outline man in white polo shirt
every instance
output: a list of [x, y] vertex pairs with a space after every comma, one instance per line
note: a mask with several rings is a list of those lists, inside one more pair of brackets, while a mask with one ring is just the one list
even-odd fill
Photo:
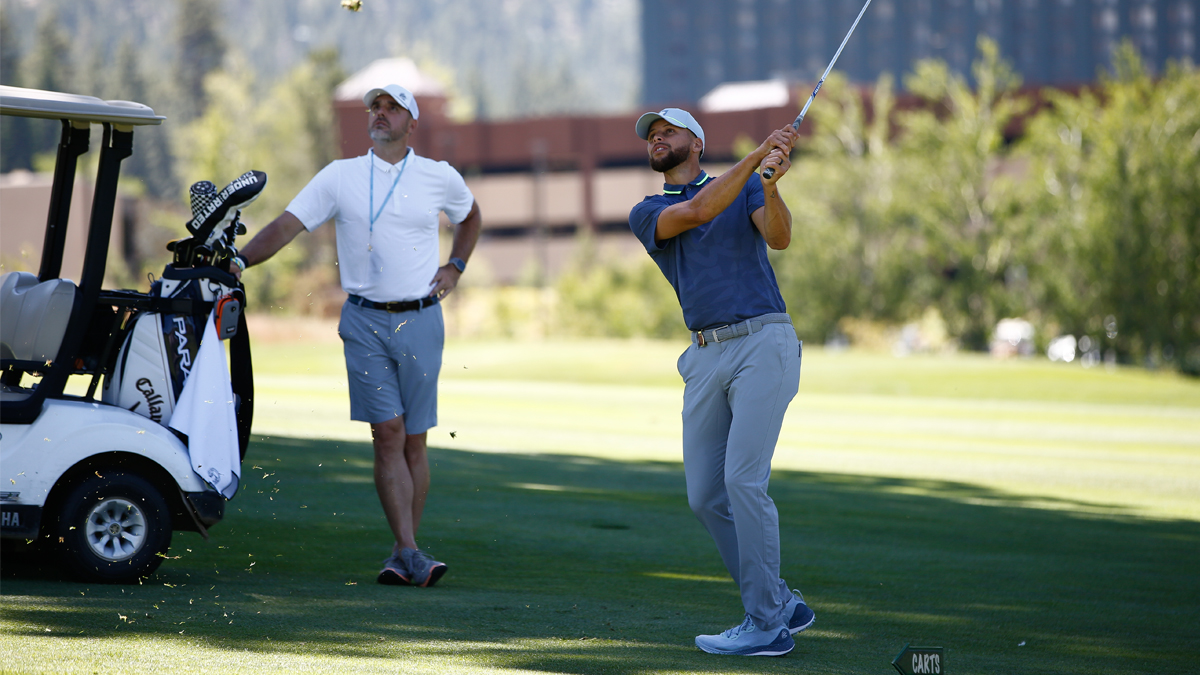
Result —
[[[362, 157], [334, 161], [317, 174], [280, 215], [253, 238], [229, 266], [238, 277], [248, 267], [266, 261], [303, 230], [312, 230], [331, 219], [335, 221], [340, 279], [349, 297], [342, 310], [338, 331], [343, 340], [349, 378], [352, 419], [370, 423], [375, 453], [374, 472], [377, 491], [396, 543], [378, 578], [379, 583], [432, 586], [448, 569], [416, 546], [416, 536], [431, 480], [426, 447], [427, 430], [437, 424], [437, 380], [442, 358], [444, 327], [439, 300], [455, 288], [479, 236], [482, 221], [479, 208], [461, 176], [449, 164], [420, 157], [408, 146], [419, 116], [418, 105], [409, 90], [393, 83], [366, 93], [372, 149]], [[456, 226], [448, 264], [439, 267], [438, 214], [443, 211]]]

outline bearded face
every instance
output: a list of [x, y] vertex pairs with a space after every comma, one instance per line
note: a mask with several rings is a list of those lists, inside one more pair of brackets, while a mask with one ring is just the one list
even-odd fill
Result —
[[680, 147], [672, 149], [668, 153], [657, 158], [651, 157], [649, 161], [651, 169], [660, 173], [664, 173], [673, 169], [686, 161], [690, 153], [690, 145], [685, 145]]
[[406, 139], [412, 123], [411, 113], [405, 108], [399, 105], [390, 95], [384, 94], [376, 98], [369, 108], [368, 127], [368, 133], [373, 141], [388, 143]]

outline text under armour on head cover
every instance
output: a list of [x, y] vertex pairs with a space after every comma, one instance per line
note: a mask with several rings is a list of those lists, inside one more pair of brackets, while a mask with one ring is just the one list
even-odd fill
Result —
[[636, 131], [640, 138], [647, 141], [650, 127], [655, 120], [662, 119], [677, 127], [687, 129], [696, 135], [702, 142], [701, 157], [705, 144], [705, 136], [702, 128], [689, 112], [677, 108], [666, 108], [656, 113], [649, 112], [642, 115], [636, 123]]
[[414, 120], [419, 119], [419, 111], [417, 103], [412, 93], [402, 86], [395, 84], [389, 84], [383, 87], [373, 88], [364, 95], [363, 100], [364, 104], [369, 108], [377, 97], [385, 93], [391, 96], [400, 105], [409, 111]]

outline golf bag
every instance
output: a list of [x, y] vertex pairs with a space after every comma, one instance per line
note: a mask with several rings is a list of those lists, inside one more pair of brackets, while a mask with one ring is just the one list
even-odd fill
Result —
[[136, 315], [119, 353], [116, 367], [103, 390], [103, 400], [143, 415], [166, 426], [191, 372], [209, 315], [215, 305], [222, 305], [234, 324], [217, 327], [219, 332], [236, 337], [241, 322], [240, 311], [245, 301], [244, 291], [233, 276], [214, 267], [183, 269], [167, 266], [161, 278], [152, 283], [150, 297], [162, 300], [156, 311], [141, 312]]
[[165, 267], [161, 278], [153, 281], [146, 306], [136, 311], [126, 323], [126, 332], [111, 375], [106, 378], [101, 400], [142, 415], [159, 424], [168, 425], [191, 372], [211, 313], [217, 308], [217, 337], [230, 340], [230, 384], [234, 393], [240, 455], [245, 458], [253, 412], [253, 378], [250, 347], [243, 312], [246, 300], [243, 285], [224, 269], [237, 251], [233, 244], [235, 236], [246, 232], [238, 217], [241, 209], [251, 203], [266, 185], [266, 175], [258, 171], [245, 173], [218, 194], [212, 183], [205, 181], [191, 186], [192, 220], [186, 225], [192, 237], [171, 242], [167, 248], [176, 254], [173, 262]]

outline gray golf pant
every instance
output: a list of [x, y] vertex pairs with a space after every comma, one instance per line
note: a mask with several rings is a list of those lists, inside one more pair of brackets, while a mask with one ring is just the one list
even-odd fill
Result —
[[767, 493], [771, 462], [786, 409], [798, 390], [802, 347], [790, 323], [765, 324], [756, 333], [700, 347], [695, 340], [678, 360], [678, 369], [685, 382], [683, 417], [683, 455], [689, 505], [714, 540], [723, 561], [740, 591], [745, 610], [760, 629], [765, 630], [787, 624], [783, 609], [792, 595], [779, 575], [780, 549], [777, 509]]

